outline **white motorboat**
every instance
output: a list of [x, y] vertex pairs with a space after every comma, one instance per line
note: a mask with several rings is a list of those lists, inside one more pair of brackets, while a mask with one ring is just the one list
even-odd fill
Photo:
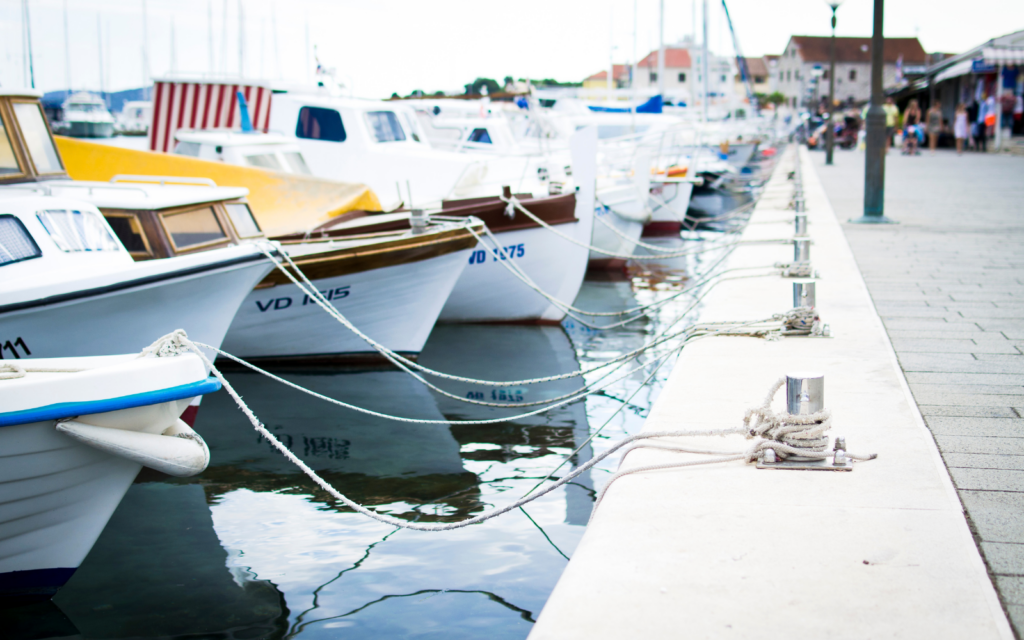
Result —
[[235, 314], [246, 295], [273, 267], [254, 245], [241, 245], [164, 260], [136, 263], [94, 206], [73, 198], [37, 195], [12, 186], [0, 188], [0, 219], [0, 329], [6, 358], [25, 358], [106, 355], [143, 348], [155, 333], [166, 333], [182, 327], [198, 341], [219, 347]]
[[153, 103], [149, 101], [126, 101], [123, 106], [115, 121], [115, 132], [121, 135], [132, 136], [142, 136], [148, 134], [153, 115]]
[[73, 137], [88, 138], [108, 138], [114, 135], [115, 119], [108, 109], [103, 99], [87, 92], [76, 92], [67, 98], [62, 106], [61, 132]]
[[243, 133], [222, 130], [212, 131], [193, 131], [179, 130], [175, 135], [177, 142], [172, 153], [208, 160], [224, 162], [228, 164], [257, 167], [287, 173], [303, 175], [312, 175], [299, 147], [293, 139], [277, 134], [255, 132]]
[[200, 358], [193, 353], [163, 357], [130, 355], [4, 361], [0, 374], [0, 602], [48, 599], [68, 581], [90, 550], [143, 465], [177, 476], [195, 475], [206, 468], [210, 454], [203, 439], [179, 418], [192, 399], [220, 388], [220, 383], [209, 376]]

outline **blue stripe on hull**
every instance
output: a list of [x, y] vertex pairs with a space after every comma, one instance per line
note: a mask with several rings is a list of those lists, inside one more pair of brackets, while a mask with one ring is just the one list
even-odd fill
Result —
[[17, 601], [48, 600], [68, 581], [76, 570], [75, 568], [53, 568], [0, 573], [0, 601], [19, 600]]
[[0, 427], [54, 420], [92, 414], [102, 413], [194, 397], [218, 391], [222, 384], [213, 376], [204, 380], [174, 387], [119, 397], [90, 401], [59, 403], [25, 410], [0, 413]]

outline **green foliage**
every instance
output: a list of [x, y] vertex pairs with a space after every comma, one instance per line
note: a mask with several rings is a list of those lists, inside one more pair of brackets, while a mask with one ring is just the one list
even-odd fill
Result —
[[464, 86], [466, 95], [491, 95], [502, 91], [502, 87], [494, 79], [488, 78], [478, 78], [471, 83]]

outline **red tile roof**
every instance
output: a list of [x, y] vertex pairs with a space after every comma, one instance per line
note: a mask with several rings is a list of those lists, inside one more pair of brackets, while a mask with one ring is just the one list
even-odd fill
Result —
[[[885, 38], [884, 43], [883, 58], [885, 63], [895, 63], [901, 55], [905, 64], [927, 64], [927, 55], [917, 38]], [[871, 38], [845, 37], [836, 37], [836, 61], [841, 62], [857, 62], [870, 63], [870, 52]], [[804, 36], [791, 36], [791, 42], [796, 46], [804, 62], [826, 62], [830, 60], [830, 37]]]
[[[690, 68], [692, 65], [690, 56], [687, 49], [666, 47], [665, 52], [665, 66], [667, 69], [676, 68]], [[647, 55], [638, 65], [640, 67], [646, 67], [657, 68], [658, 64], [658, 51], [656, 50]]]
[[745, 60], [749, 74], [754, 77], [764, 77], [768, 75], [768, 69], [767, 64], [764, 58], [753, 58], [747, 57]]
[[[629, 80], [630, 70], [629, 65], [621, 64], [615, 64], [613, 67], [614, 80]], [[607, 81], [607, 68], [586, 78], [586, 81]]]

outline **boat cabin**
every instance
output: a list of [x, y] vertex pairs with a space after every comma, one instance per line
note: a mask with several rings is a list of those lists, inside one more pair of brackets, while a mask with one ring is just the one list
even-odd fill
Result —
[[28, 91], [7, 91], [0, 89], [0, 185], [43, 180], [64, 179], [68, 177], [52, 137], [52, 133], [40, 103], [40, 93]]
[[175, 134], [176, 144], [172, 153], [207, 160], [223, 162], [236, 165], [257, 167], [291, 174], [313, 175], [294, 139], [275, 134], [266, 134], [257, 132], [245, 133], [223, 130], [197, 131], [178, 130]]

